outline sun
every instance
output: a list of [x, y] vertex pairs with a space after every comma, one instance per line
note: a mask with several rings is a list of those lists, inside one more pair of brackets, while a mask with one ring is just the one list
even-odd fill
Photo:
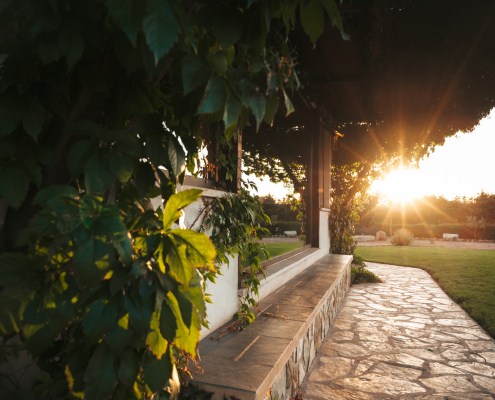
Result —
[[419, 189], [421, 186], [421, 182], [419, 182], [419, 177], [416, 170], [410, 169], [398, 169], [386, 175], [383, 179], [376, 182], [372, 187], [373, 191], [377, 191], [383, 194], [390, 200], [394, 202], [405, 203], [410, 201], [420, 196]]

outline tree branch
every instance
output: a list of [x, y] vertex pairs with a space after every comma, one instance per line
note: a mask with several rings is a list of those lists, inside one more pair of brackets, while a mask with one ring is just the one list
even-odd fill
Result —
[[290, 167], [290, 165], [288, 163], [281, 159], [282, 166], [283, 166], [294, 186], [295, 191], [297, 191], [304, 186], [302, 184], [299, 180], [294, 173]]
[[372, 164], [368, 162], [365, 161], [363, 167], [359, 173], [354, 184], [350, 189], [345, 199], [345, 203], [347, 203], [353, 200], [355, 196], [359, 191], [362, 187], [364, 182], [364, 178], [369, 171], [370, 171]]

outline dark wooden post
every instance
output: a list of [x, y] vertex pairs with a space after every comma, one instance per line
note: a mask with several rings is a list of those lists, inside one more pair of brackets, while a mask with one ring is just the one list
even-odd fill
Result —
[[241, 186], [240, 181], [242, 177], [242, 131], [237, 131], [237, 139], [233, 151], [237, 158], [236, 173], [233, 178], [232, 187], [232, 192], [236, 192], [240, 190]]
[[306, 243], [310, 244], [314, 247], [319, 247], [319, 229], [320, 209], [323, 205], [323, 181], [322, 166], [323, 144], [323, 131], [320, 124], [319, 114], [318, 110], [311, 110], [308, 121], [305, 127], [305, 133], [310, 141], [307, 174], [307, 197], [306, 212], [307, 230]]

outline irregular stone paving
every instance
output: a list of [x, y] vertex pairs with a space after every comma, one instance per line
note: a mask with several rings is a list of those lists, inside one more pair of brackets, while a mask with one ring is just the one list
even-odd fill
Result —
[[495, 342], [456, 304], [447, 296], [426, 272], [419, 269], [372, 263], [367, 263], [369, 269], [380, 277], [384, 283], [354, 285], [350, 288], [340, 312], [319, 350], [300, 390], [304, 400], [317, 399], [349, 399], [356, 400], [379, 399], [411, 399], [434, 400], [495, 399]]

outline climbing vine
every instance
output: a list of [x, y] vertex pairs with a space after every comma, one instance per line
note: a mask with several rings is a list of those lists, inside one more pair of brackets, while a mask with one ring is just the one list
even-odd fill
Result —
[[260, 283], [258, 274], [265, 276], [261, 263], [260, 255], [264, 255], [269, 260], [269, 254], [261, 241], [264, 234], [269, 236], [270, 232], [259, 224], [263, 222], [270, 223], [270, 219], [263, 211], [262, 206], [258, 198], [254, 197], [245, 189], [241, 189], [238, 193], [229, 193], [224, 196], [211, 200], [205, 208], [206, 217], [202, 228], [211, 228], [212, 232], [210, 237], [217, 251], [216, 262], [220, 265], [228, 265], [230, 257], [237, 255], [242, 259], [239, 266], [241, 279], [247, 290], [247, 294], [241, 301], [241, 309], [237, 316], [242, 322], [251, 323], [254, 319], [254, 315], [248, 308], [257, 306], [253, 294], [259, 296], [258, 287]]

